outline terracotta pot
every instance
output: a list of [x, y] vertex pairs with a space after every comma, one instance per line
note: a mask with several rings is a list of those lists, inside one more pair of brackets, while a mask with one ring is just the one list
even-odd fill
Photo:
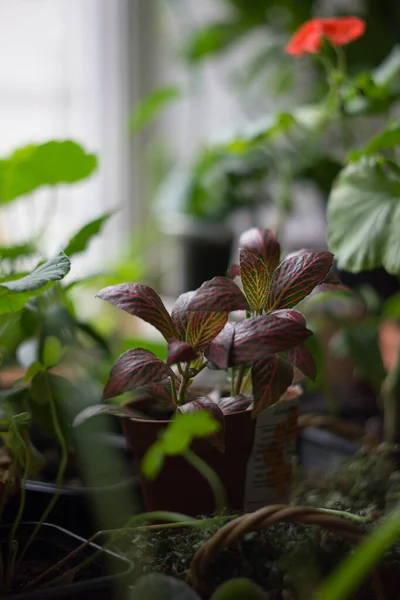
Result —
[[[219, 452], [205, 440], [196, 440], [191, 449], [212, 467], [220, 478], [226, 490], [228, 507], [234, 510], [255, 510], [270, 503], [287, 501], [291, 480], [291, 459], [295, 451], [297, 433], [298, 399], [279, 402], [253, 420], [249, 411], [244, 411], [225, 415], [225, 453]], [[207, 480], [181, 456], [168, 458], [157, 478], [152, 482], [142, 475], [140, 466], [143, 458], [149, 448], [168, 425], [169, 421], [153, 421], [134, 419], [128, 419], [123, 422], [123, 428], [127, 441], [133, 452], [135, 467], [139, 475], [145, 506], [147, 511], [167, 510], [194, 516], [212, 513], [215, 509], [213, 494]]]

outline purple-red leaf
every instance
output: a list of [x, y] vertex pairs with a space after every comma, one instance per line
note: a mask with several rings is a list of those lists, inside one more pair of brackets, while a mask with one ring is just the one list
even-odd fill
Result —
[[315, 381], [317, 374], [317, 369], [315, 361], [312, 353], [307, 347], [303, 345], [299, 345], [292, 349], [287, 352], [287, 359], [307, 377], [314, 381]]
[[273, 232], [267, 229], [251, 228], [242, 234], [239, 240], [239, 247], [244, 249], [261, 258], [266, 266], [270, 277], [280, 261], [280, 246]]
[[274, 355], [266, 359], [255, 362], [252, 366], [252, 383], [254, 406], [251, 416], [256, 416], [264, 410], [278, 401], [292, 383], [294, 373], [293, 368], [289, 363], [277, 355]]
[[175, 364], [179, 362], [190, 362], [195, 359], [200, 355], [191, 345], [176, 339], [172, 339], [168, 342], [167, 359], [167, 365], [171, 365]]
[[178, 410], [183, 413], [187, 413], [197, 411], [204, 410], [210, 413], [215, 420], [220, 424], [219, 430], [214, 434], [207, 438], [214, 447], [221, 452], [225, 452], [225, 424], [224, 415], [220, 407], [210, 399], [206, 397], [200, 397], [178, 407]]
[[269, 281], [269, 275], [267, 267], [261, 258], [258, 257], [247, 250], [240, 248], [240, 271], [243, 290], [252, 309], [257, 312], [264, 308], [268, 297]]
[[176, 301], [173, 307], [171, 314], [171, 318], [179, 337], [182, 341], [186, 341], [186, 333], [191, 314], [188, 309], [189, 302], [194, 296], [195, 292], [192, 291], [181, 294]]
[[209, 313], [207, 312], [192, 312], [187, 329], [186, 338], [187, 343], [196, 348], [203, 349], [217, 336], [226, 324], [228, 317], [228, 313], [216, 312]]
[[126, 283], [121, 285], [110, 286], [101, 290], [97, 296], [107, 301], [132, 315], [139, 317], [154, 326], [164, 337], [167, 341], [171, 338], [175, 336], [175, 330], [170, 316], [158, 294], [150, 287], [139, 283]]
[[[133, 402], [150, 400], [157, 405], [167, 409], [177, 409], [173, 398], [171, 386], [171, 380], [154, 383], [150, 383], [134, 391], [138, 394], [133, 398]], [[176, 389], [176, 379], [172, 379]]]
[[193, 296], [189, 302], [189, 309], [192, 311], [223, 312], [227, 312], [239, 310], [249, 310], [249, 305], [244, 295], [238, 286], [230, 279], [226, 277], [216, 277], [211, 280], [205, 282], [195, 291]]
[[301, 325], [306, 326], [306, 320], [304, 316], [300, 311], [293, 309], [279, 309], [274, 311], [270, 314], [280, 318], [290, 319], [293, 320]]
[[252, 403], [252, 396], [243, 394], [233, 397], [223, 397], [219, 400], [218, 404], [224, 414], [245, 411]]
[[212, 367], [216, 367], [222, 370], [227, 370], [230, 365], [230, 354], [233, 343], [235, 332], [235, 327], [232, 323], [228, 322], [224, 327], [216, 338], [212, 340], [205, 352], [205, 355]]
[[169, 377], [175, 377], [173, 371], [161, 360], [148, 350], [138, 348], [127, 351], [118, 358], [113, 367], [103, 393], [103, 399], [108, 399], [119, 395], [127, 391], [153, 383], [159, 382], [165, 380]]
[[240, 276], [240, 268], [238, 264], [232, 264], [228, 269], [226, 276], [231, 279], [233, 279]]
[[277, 309], [292, 308], [312, 292], [315, 287], [325, 279], [332, 266], [333, 256], [330, 252], [312, 251], [300, 251], [285, 259], [277, 268], [272, 276], [266, 310], [270, 312]]
[[324, 279], [321, 283], [324, 284], [337, 285], [341, 285], [341, 281], [338, 276], [334, 271], [333, 267], [332, 267], [325, 278]]
[[229, 366], [250, 363], [265, 358], [272, 353], [286, 351], [306, 340], [312, 333], [301, 324], [290, 318], [278, 317], [273, 314], [269, 315], [262, 315], [248, 319], [236, 325], [233, 343], [231, 349], [229, 360]]

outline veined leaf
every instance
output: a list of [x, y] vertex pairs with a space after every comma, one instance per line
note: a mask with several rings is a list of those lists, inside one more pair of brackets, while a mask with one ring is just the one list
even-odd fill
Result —
[[312, 353], [307, 347], [303, 345], [299, 345], [294, 348], [287, 351], [287, 357], [290, 362], [302, 372], [305, 376], [309, 378], [313, 381], [315, 381], [317, 374], [317, 369], [315, 361]]
[[230, 354], [229, 366], [250, 363], [265, 358], [272, 353], [286, 351], [306, 340], [312, 333], [302, 325], [291, 319], [280, 317], [279, 318], [274, 315], [260, 315], [246, 320], [236, 325], [233, 343]]
[[186, 333], [188, 325], [190, 318], [190, 312], [188, 308], [189, 302], [194, 297], [195, 292], [191, 291], [192, 292], [187, 292], [180, 295], [174, 304], [171, 314], [172, 322], [178, 334], [179, 339], [186, 342]]
[[132, 315], [139, 317], [154, 326], [164, 337], [167, 341], [176, 336], [174, 327], [170, 316], [158, 294], [150, 287], [146, 285], [138, 283], [127, 283], [119, 285], [110, 286], [102, 290], [96, 295]]
[[114, 213], [112, 212], [108, 212], [103, 215], [88, 223], [81, 228], [70, 240], [65, 246], [64, 251], [68, 256], [74, 255], [86, 250], [92, 238], [98, 234], [99, 234], [103, 226], [106, 222]]
[[171, 365], [175, 364], [179, 362], [190, 362], [198, 357], [198, 352], [189, 344], [175, 339], [171, 339], [168, 343], [167, 365]]
[[234, 397], [223, 397], [219, 400], [218, 405], [225, 414], [244, 411], [252, 404], [252, 397], [249, 395], [242, 394]]
[[73, 426], [76, 427], [82, 424], [92, 417], [99, 415], [110, 415], [122, 418], [143, 418], [143, 414], [127, 406], [108, 404], [100, 404], [98, 405], [93, 405], [89, 406], [80, 412], [75, 418], [73, 422]]
[[300, 311], [293, 309], [278, 309], [269, 314], [273, 315], [279, 318], [290, 319], [305, 327], [306, 325], [306, 320], [304, 316]]
[[230, 365], [230, 355], [234, 339], [235, 332], [235, 328], [232, 323], [228, 322], [216, 338], [213, 339], [205, 352], [205, 355], [211, 364], [221, 370], [227, 370]]
[[249, 303], [252, 309], [257, 312], [264, 308], [268, 297], [269, 279], [268, 269], [263, 260], [250, 252], [241, 248], [240, 251], [240, 274], [244, 292]]
[[237, 264], [232, 264], [228, 269], [226, 276], [230, 279], [233, 279], [240, 276], [240, 266]]
[[338, 260], [338, 267], [352, 272], [375, 269], [382, 266], [391, 274], [400, 275], [400, 168], [395, 164], [380, 157], [370, 157], [348, 165], [339, 175], [328, 201], [327, 220], [327, 232], [329, 246]]
[[[170, 378], [169, 380], [156, 383], [150, 383], [142, 387], [136, 388], [134, 397], [129, 399], [124, 405], [130, 406], [137, 401], [141, 401], [150, 400], [162, 408], [175, 410], [176, 406], [173, 399], [171, 386], [172, 384]], [[177, 389], [177, 381], [175, 377], [173, 380], [173, 384]]]
[[60, 253], [59, 255], [42, 264], [29, 274], [21, 278], [12, 281], [2, 282], [0, 285], [0, 314], [17, 311], [23, 308], [30, 298], [43, 292], [53, 285], [57, 281], [62, 279], [70, 270], [70, 262], [68, 258], [64, 253]]
[[310, 294], [315, 287], [325, 279], [331, 269], [333, 261], [333, 256], [331, 252], [309, 251], [300, 251], [285, 259], [277, 268], [272, 276], [266, 310], [270, 312], [277, 309], [291, 308], [295, 306], [308, 295]]
[[211, 280], [204, 282], [193, 295], [189, 302], [188, 306], [191, 311], [224, 312], [228, 312], [238, 310], [249, 310], [249, 305], [244, 295], [240, 289], [231, 279], [224, 277], [216, 277]]
[[176, 377], [168, 365], [155, 356], [152, 352], [138, 348], [127, 351], [118, 358], [112, 369], [104, 390], [103, 395], [104, 400], [115, 397], [122, 394], [127, 391], [144, 386], [148, 384], [160, 382], [165, 380], [169, 377]]
[[89, 154], [78, 144], [70, 140], [52, 141], [37, 145], [31, 145], [18, 149], [10, 156], [0, 161], [0, 203], [7, 203], [16, 198], [29, 193], [45, 185], [54, 185], [62, 183], [73, 183], [88, 177], [97, 167], [97, 157], [93, 154]]
[[216, 447], [219, 451], [224, 452], [225, 448], [225, 424], [224, 415], [220, 407], [213, 401], [206, 397], [201, 397], [178, 407], [178, 411], [185, 414], [201, 411], [207, 411], [219, 425], [217, 430], [207, 436], [211, 444]]
[[292, 366], [286, 361], [277, 355], [272, 356], [255, 362], [252, 366], [251, 372], [252, 376], [252, 384], [254, 404], [252, 415], [256, 416], [264, 410], [278, 401], [292, 383], [294, 374]]
[[239, 247], [252, 253], [262, 259], [266, 266], [270, 277], [280, 261], [281, 248], [274, 233], [270, 229], [251, 228], [242, 234], [239, 240]]
[[186, 334], [186, 341], [195, 348], [204, 349], [220, 332], [224, 327], [228, 318], [228, 313], [220, 312], [193, 312], [191, 315]]

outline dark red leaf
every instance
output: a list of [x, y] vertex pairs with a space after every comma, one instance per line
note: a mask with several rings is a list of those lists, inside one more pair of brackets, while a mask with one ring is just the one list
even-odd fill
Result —
[[186, 334], [187, 328], [191, 314], [188, 309], [188, 305], [190, 301], [196, 293], [192, 291], [181, 294], [176, 301], [173, 307], [171, 314], [171, 318], [179, 337], [182, 341], [186, 341]]
[[337, 274], [334, 271], [333, 267], [332, 267], [322, 282], [322, 284], [339, 285], [341, 285], [341, 281]]
[[254, 317], [237, 324], [235, 328], [234, 339], [229, 359], [229, 366], [234, 365], [247, 364], [265, 358], [269, 355], [278, 352], [286, 351], [291, 348], [306, 340], [312, 333], [302, 325], [291, 318], [277, 317], [273, 314]]
[[292, 382], [294, 373], [293, 368], [289, 363], [277, 355], [274, 355], [266, 359], [255, 362], [252, 366], [252, 385], [254, 405], [252, 416], [256, 416], [264, 410], [277, 402], [290, 386]]
[[211, 365], [223, 370], [227, 370], [230, 365], [230, 354], [233, 343], [235, 332], [235, 328], [232, 323], [228, 322], [216, 338], [212, 340], [205, 352], [205, 355], [211, 364]]
[[[150, 383], [135, 390], [135, 397], [129, 403], [133, 402], [151, 400], [152, 403], [167, 409], [177, 409], [173, 398], [171, 386], [171, 380], [154, 383]], [[177, 380], [173, 379], [175, 387], [177, 387]]]
[[285, 259], [277, 268], [272, 277], [266, 310], [270, 312], [277, 309], [292, 308], [312, 292], [317, 285], [322, 282], [329, 272], [332, 266], [333, 256], [331, 252], [309, 251], [300, 251]]
[[261, 258], [244, 249], [240, 249], [240, 267], [241, 279], [243, 290], [252, 309], [257, 312], [264, 308], [268, 297], [269, 277], [267, 267]]
[[240, 276], [240, 268], [238, 264], [232, 264], [228, 269], [226, 276], [231, 279], [233, 279]]
[[242, 394], [234, 397], [223, 397], [219, 400], [218, 404], [224, 414], [239, 412], [246, 410], [252, 403], [252, 396]]
[[240, 289], [231, 279], [224, 277], [216, 277], [211, 280], [205, 282], [201, 286], [194, 294], [189, 303], [189, 307], [191, 311], [197, 310], [211, 312], [228, 312], [238, 310], [249, 310], [249, 305], [244, 295]]
[[317, 374], [317, 369], [315, 361], [312, 353], [307, 347], [303, 345], [299, 345], [292, 349], [287, 352], [287, 359], [307, 377], [314, 381], [315, 381]]
[[293, 320], [301, 325], [306, 326], [306, 320], [304, 316], [301, 312], [294, 309], [280, 309], [273, 311], [273, 313], [269, 313], [277, 317], [282, 318], [289, 319]]
[[203, 349], [217, 336], [226, 324], [228, 317], [228, 313], [216, 312], [193, 312], [191, 315], [186, 334], [186, 341], [192, 346], [196, 348]]
[[261, 258], [266, 266], [270, 277], [280, 261], [280, 255], [281, 249], [274, 233], [270, 229], [251, 228], [242, 234], [239, 240], [239, 247], [244, 249]]
[[130, 390], [152, 383], [159, 382], [165, 380], [169, 377], [175, 377], [173, 371], [161, 360], [148, 350], [142, 349], [133, 349], [124, 353], [118, 358], [113, 367], [103, 393], [103, 399], [107, 399], [112, 398]]
[[204, 410], [210, 413], [213, 417], [220, 425], [219, 431], [207, 438], [214, 447], [221, 452], [225, 452], [225, 424], [224, 415], [220, 407], [210, 399], [206, 397], [201, 397], [191, 401], [178, 407], [178, 410], [183, 413], [193, 412], [195, 411]]
[[167, 341], [171, 338], [176, 336], [172, 321], [161, 299], [155, 291], [150, 287], [143, 284], [135, 283], [127, 283], [119, 285], [111, 286], [103, 289], [96, 295], [107, 301], [132, 315], [139, 317], [154, 326], [164, 337]]
[[179, 362], [190, 362], [195, 359], [200, 355], [191, 345], [176, 339], [172, 339], [168, 342], [167, 359], [167, 365], [171, 365], [175, 364]]

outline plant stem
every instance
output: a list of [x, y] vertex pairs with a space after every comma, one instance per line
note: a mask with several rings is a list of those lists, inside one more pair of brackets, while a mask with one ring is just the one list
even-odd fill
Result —
[[235, 367], [232, 367], [231, 370], [231, 376], [230, 387], [230, 391], [231, 397], [234, 397], [235, 395]]
[[234, 394], [232, 395], [236, 396], [239, 395], [241, 391], [242, 383], [246, 371], [246, 367], [245, 365], [241, 365], [238, 370], [238, 373], [236, 377], [235, 385], [234, 390]]
[[187, 387], [190, 380], [191, 379], [189, 375], [190, 371], [190, 363], [187, 363], [183, 374], [182, 377], [177, 399], [177, 404], [180, 405], [184, 403]]
[[19, 556], [16, 567], [18, 567], [41, 527], [53, 509], [59, 497], [65, 470], [68, 460], [68, 450], [67, 443], [62, 432], [58, 417], [55, 403], [48, 380], [48, 374], [46, 373], [45, 379], [47, 386], [47, 394], [51, 412], [52, 423], [56, 436], [58, 442], [61, 448], [61, 455], [59, 467], [56, 480], [56, 489], [48, 505], [44, 511], [40, 519], [27, 541], [22, 551]]
[[389, 372], [382, 385], [381, 396], [382, 396], [384, 411], [384, 431], [385, 441], [395, 445], [400, 443], [400, 345], [399, 345], [394, 366]]
[[319, 510], [325, 513], [330, 514], [334, 516], [338, 516], [354, 522], [358, 524], [366, 524], [374, 521], [375, 519], [370, 515], [362, 516], [351, 513], [344, 511], [339, 510], [331, 509], [320, 508]]
[[175, 379], [174, 377], [170, 377], [171, 386], [171, 390], [174, 403], [176, 405], [178, 404], [177, 393], [175, 383]]
[[183, 454], [184, 458], [204, 476], [208, 482], [212, 490], [215, 501], [215, 506], [217, 510], [223, 510], [227, 505], [226, 493], [222, 483], [219, 477], [213, 469], [202, 459], [191, 450], [186, 450]]

